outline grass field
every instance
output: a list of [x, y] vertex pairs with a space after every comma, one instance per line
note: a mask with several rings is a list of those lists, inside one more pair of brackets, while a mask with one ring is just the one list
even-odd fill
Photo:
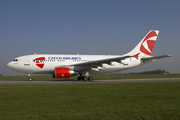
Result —
[[[93, 78], [96, 79], [132, 79], [147, 78], [180, 78], [180, 74], [116, 74], [112, 75], [93, 75]], [[13, 76], [15, 77], [11, 76], [0, 76], [0, 80], [28, 80], [28, 76]], [[33, 76], [33, 79], [36, 80], [60, 80], [58, 79], [52, 78], [52, 76]], [[74, 77], [70, 77], [69, 79], [73, 79], [76, 80], [77, 78], [77, 76], [72, 76]]]
[[55, 120], [59, 119], [66, 120], [79, 119], [88, 120], [132, 120], [136, 119], [145, 120], [180, 120], [180, 82], [164, 82], [160, 83], [132, 83], [98, 84], [73, 84], [65, 85], [61, 84], [57, 85], [0, 85], [0, 120], [32, 120], [36, 119], [47, 120]]

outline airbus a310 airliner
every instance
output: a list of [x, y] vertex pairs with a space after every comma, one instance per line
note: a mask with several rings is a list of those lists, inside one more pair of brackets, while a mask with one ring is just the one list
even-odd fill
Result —
[[91, 74], [95, 74], [110, 73], [124, 70], [139, 66], [140, 65], [151, 62], [161, 58], [169, 57], [172, 55], [152, 56], [151, 55], [154, 47], [159, 31], [157, 30], [151, 30], [137, 45], [133, 50], [126, 54], [122, 55], [78, 55], [80, 54], [74, 55], [52, 54], [41, 54], [27, 55], [15, 58], [15, 59], [7, 64], [8, 67], [16, 71], [27, 73], [29, 76], [29, 80], [31, 81], [33, 80], [31, 76], [31, 74], [52, 74], [54, 78], [69, 78], [70, 76], [79, 75], [78, 80], [91, 81], [93, 80], [93, 77], [89, 75]]

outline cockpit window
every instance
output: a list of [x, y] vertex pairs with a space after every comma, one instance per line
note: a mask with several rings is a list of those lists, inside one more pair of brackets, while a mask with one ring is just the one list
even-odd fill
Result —
[[12, 61], [17, 62], [18, 62], [18, 59], [15, 59]]

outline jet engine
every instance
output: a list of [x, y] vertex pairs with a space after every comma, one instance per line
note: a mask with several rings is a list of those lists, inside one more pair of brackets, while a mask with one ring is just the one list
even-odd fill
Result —
[[72, 70], [69, 68], [58, 67], [54, 69], [56, 70], [55, 71], [53, 75], [53, 78], [70, 78], [68, 77], [76, 75], [78, 74], [73, 71], [75, 70]]

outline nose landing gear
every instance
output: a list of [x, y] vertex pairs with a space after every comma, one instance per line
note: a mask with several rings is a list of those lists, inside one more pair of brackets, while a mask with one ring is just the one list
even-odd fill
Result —
[[30, 76], [28, 80], [31, 81], [33, 80]]
[[33, 77], [32, 79], [31, 74], [28, 74], [29, 78], [28, 80], [31, 81], [33, 81]]

